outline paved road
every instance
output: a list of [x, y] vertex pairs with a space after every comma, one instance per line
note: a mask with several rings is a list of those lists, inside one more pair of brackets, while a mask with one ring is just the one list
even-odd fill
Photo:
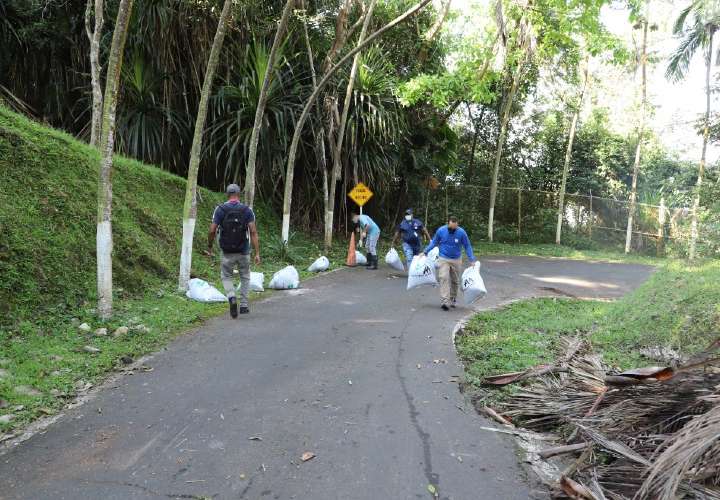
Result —
[[[255, 306], [251, 316], [235, 321], [223, 316], [180, 338], [148, 362], [155, 370], [122, 377], [86, 404], [69, 411], [45, 433], [34, 436], [0, 458], [0, 499], [99, 499], [194, 498], [243, 499], [429, 499], [428, 484], [435, 485], [442, 499], [525, 499], [531, 495], [508, 438], [479, 429], [487, 423], [460, 394], [456, 381], [462, 370], [456, 358], [451, 336], [453, 324], [470, 311], [461, 309], [443, 314], [433, 288], [406, 292], [404, 279], [393, 278], [387, 269], [375, 272], [358, 269], [338, 272], [307, 282], [307, 288], [276, 294]], [[586, 297], [617, 297], [645, 279], [651, 271], [648, 267], [513, 257], [483, 258], [483, 273], [491, 295], [480, 305], [487, 308], [525, 295], [568, 294]], [[301, 463], [300, 456], [309, 450], [316, 458]]]

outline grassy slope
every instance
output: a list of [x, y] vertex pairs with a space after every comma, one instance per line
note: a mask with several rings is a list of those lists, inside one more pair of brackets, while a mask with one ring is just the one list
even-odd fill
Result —
[[606, 361], [621, 368], [627, 368], [656, 364], [641, 357], [638, 350], [647, 346], [668, 346], [689, 355], [703, 349], [718, 336], [720, 326], [720, 262], [712, 261], [696, 266], [689, 266], [681, 262], [671, 262], [662, 267], [640, 288], [617, 302], [604, 302], [546, 298], [518, 302], [496, 312], [480, 313], [470, 321], [465, 335], [458, 339], [459, 354], [465, 362], [469, 383], [477, 385], [485, 375], [519, 370], [554, 359], [556, 343], [560, 336], [588, 333], [596, 349], [603, 353]]
[[[0, 433], [21, 426], [40, 415], [54, 412], [85, 383], [92, 382], [117, 365], [122, 355], [138, 356], [159, 347], [174, 334], [225, 310], [225, 305], [207, 305], [189, 301], [175, 291], [180, 243], [181, 213], [184, 194], [184, 180], [153, 167], [120, 157], [115, 159], [113, 214], [114, 243], [115, 317], [108, 324], [100, 324], [94, 315], [95, 289], [95, 226], [98, 156], [95, 150], [63, 133], [45, 128], [0, 107], [0, 370], [0, 414], [15, 415], [9, 424], [0, 423]], [[290, 256], [269, 235], [279, 233], [279, 223], [260, 207], [257, 213], [265, 262], [260, 270], [269, 275], [293, 259], [301, 271], [321, 252], [317, 244], [300, 234], [291, 239]], [[195, 251], [205, 248], [206, 224], [222, 195], [201, 189]], [[133, 332], [119, 339], [80, 334], [73, 322], [86, 321], [94, 328], [107, 327], [111, 332], [120, 325], [145, 324], [149, 333]], [[195, 253], [193, 274], [220, 286], [218, 257], [214, 261]], [[40, 396], [23, 396], [15, 390], [24, 384], [40, 390]], [[101, 349], [100, 354], [88, 354], [82, 350], [87, 344]]]

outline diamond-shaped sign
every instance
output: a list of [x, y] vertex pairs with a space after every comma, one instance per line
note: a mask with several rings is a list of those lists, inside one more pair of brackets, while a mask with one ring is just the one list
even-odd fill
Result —
[[373, 195], [373, 193], [367, 186], [362, 183], [358, 183], [348, 194], [348, 195], [358, 206], [362, 206], [368, 202]]

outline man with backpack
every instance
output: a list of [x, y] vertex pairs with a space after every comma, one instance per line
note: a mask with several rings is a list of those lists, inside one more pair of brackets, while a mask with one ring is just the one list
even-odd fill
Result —
[[236, 299], [233, 278], [234, 268], [238, 268], [241, 282], [239, 311], [240, 315], [249, 313], [248, 301], [250, 285], [250, 242], [254, 250], [255, 256], [254, 261], [257, 266], [261, 263], [258, 235], [255, 220], [255, 215], [251, 208], [239, 201], [240, 187], [233, 183], [228, 186], [226, 191], [228, 201], [216, 207], [213, 216], [208, 237], [208, 246], [207, 255], [212, 256], [212, 248], [219, 228], [219, 245], [222, 251], [221, 268], [221, 278], [229, 303], [231, 316], [236, 319], [238, 315], [238, 304]]

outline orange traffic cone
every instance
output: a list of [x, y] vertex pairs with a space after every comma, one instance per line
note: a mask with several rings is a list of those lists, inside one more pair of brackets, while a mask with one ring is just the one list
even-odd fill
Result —
[[357, 263], [356, 260], [356, 251], [355, 234], [354, 230], [351, 235], [351, 238], [349, 243], [348, 252], [346, 260], [346, 266], [355, 267]]

